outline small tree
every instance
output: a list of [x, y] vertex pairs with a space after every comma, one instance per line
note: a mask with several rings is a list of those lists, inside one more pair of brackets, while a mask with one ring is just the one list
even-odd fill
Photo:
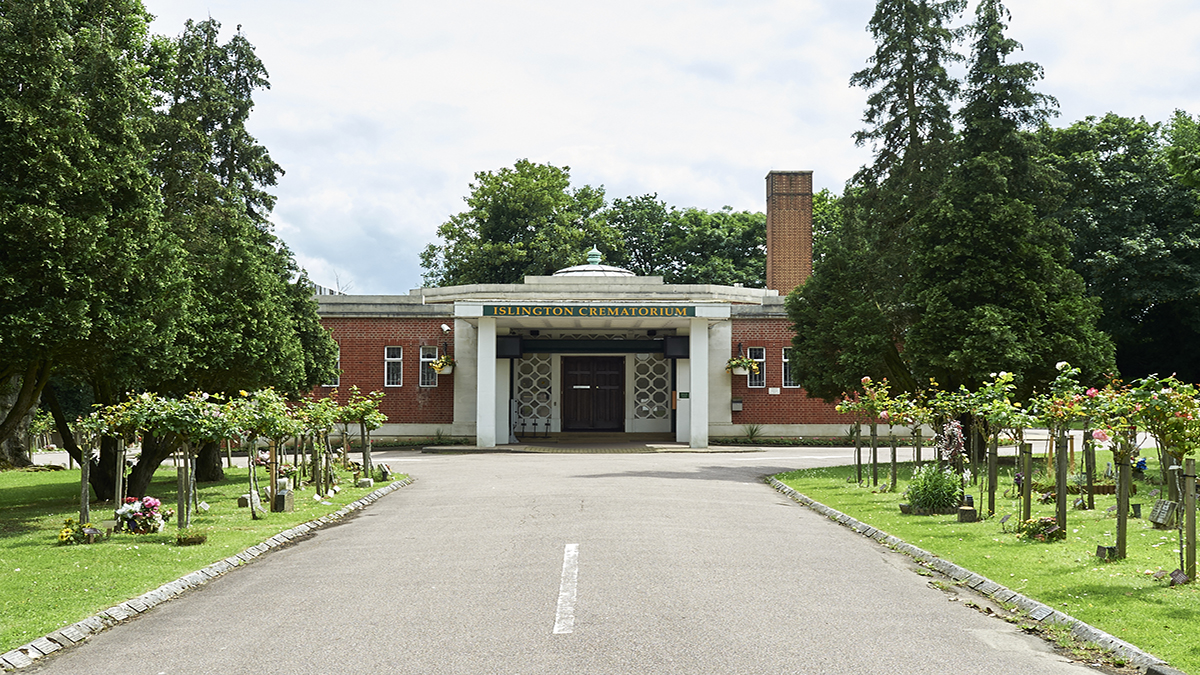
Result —
[[887, 420], [890, 415], [884, 416], [885, 411], [888, 411], [891, 400], [888, 381], [885, 377], [877, 383], [868, 376], [864, 376], [861, 380], [863, 391], [862, 395], [854, 394], [844, 394], [843, 401], [837, 405], [838, 412], [860, 415], [868, 420], [870, 427], [872, 474], [872, 485], [878, 487], [878, 423], [880, 419]]
[[[1056, 363], [1057, 376], [1050, 384], [1049, 392], [1033, 399], [1034, 412], [1038, 419], [1050, 432], [1050, 444], [1052, 448], [1064, 437], [1074, 422], [1088, 418], [1088, 410], [1085, 405], [1086, 399], [1079, 383], [1080, 369], [1072, 366], [1066, 361]], [[1069, 471], [1064, 442], [1055, 454], [1057, 465], [1055, 469], [1056, 481], [1056, 515], [1058, 527], [1065, 529], [1067, 514], [1067, 475]], [[1123, 537], [1123, 528], [1119, 533], [1119, 537]], [[1047, 462], [1051, 456], [1048, 451]]]
[[1163, 482], [1169, 486], [1169, 500], [1179, 501], [1180, 489], [1177, 480], [1168, 475], [1168, 467], [1176, 465], [1181, 466], [1185, 457], [1192, 455], [1200, 444], [1200, 407], [1195, 386], [1181, 382], [1173, 376], [1165, 378], [1151, 376], [1133, 382], [1128, 394], [1139, 406], [1138, 421], [1155, 439], [1159, 452], [1160, 469]]
[[313, 436], [313, 448], [311, 466], [311, 477], [318, 494], [327, 494], [332, 486], [332, 467], [330, 459], [331, 451], [329, 443], [329, 434], [336, 426], [340, 409], [336, 401], [331, 396], [321, 399], [304, 401], [296, 410], [296, 415], [305, 433]]
[[352, 386], [346, 405], [341, 408], [339, 419], [343, 424], [358, 424], [360, 432], [360, 441], [362, 445], [362, 470], [365, 476], [370, 476], [373, 471], [370, 444], [370, 431], [381, 427], [387, 420], [386, 416], [379, 410], [379, 403], [384, 397], [384, 392], [377, 390], [363, 396], [356, 386]]
[[1098, 428], [1092, 432], [1095, 440], [1110, 444], [1114, 462], [1117, 468], [1117, 557], [1126, 558], [1127, 525], [1131, 476], [1131, 463], [1138, 454], [1137, 441], [1138, 404], [1130, 394], [1129, 387], [1118, 380], [1113, 380], [1102, 389], [1088, 391], [1085, 397], [1088, 412], [1096, 422]]
[[[256, 444], [258, 438], [265, 438], [276, 444], [286, 437], [296, 433], [299, 426], [292, 417], [284, 399], [272, 387], [249, 394], [242, 392], [243, 397], [235, 400], [232, 407], [238, 427], [242, 429], [246, 436], [248, 451], [250, 488], [251, 492], [250, 506], [252, 518], [258, 518], [254, 503], [254, 496], [258, 494], [257, 474], [255, 463], [257, 453]], [[278, 467], [272, 462], [270, 468], [271, 483], [269, 493], [274, 498]]]

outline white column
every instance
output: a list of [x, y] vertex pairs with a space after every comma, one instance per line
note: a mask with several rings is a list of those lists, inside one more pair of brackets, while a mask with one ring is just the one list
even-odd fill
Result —
[[476, 327], [465, 319], [458, 318], [454, 320], [454, 356], [456, 360], [454, 396], [454, 411], [452, 435], [475, 435], [477, 428], [476, 424], [477, 396], [474, 388], [468, 385], [468, 380], [476, 380], [478, 376], [478, 344]]
[[481, 317], [478, 321], [477, 378], [476, 389], [476, 446], [489, 448], [496, 446], [496, 407], [495, 403], [496, 383], [496, 321], [494, 317]]
[[[676, 442], [685, 443], [689, 442], [691, 431], [691, 415], [690, 398], [686, 399], [676, 399], [676, 423], [675, 438]], [[689, 392], [690, 397], [691, 384], [690, 359], [677, 359], [676, 364], [676, 392]]]
[[690, 320], [689, 355], [691, 380], [689, 397], [690, 403], [690, 424], [689, 445], [693, 448], [707, 448], [709, 427], [709, 381], [708, 320], [704, 318], [694, 318]]

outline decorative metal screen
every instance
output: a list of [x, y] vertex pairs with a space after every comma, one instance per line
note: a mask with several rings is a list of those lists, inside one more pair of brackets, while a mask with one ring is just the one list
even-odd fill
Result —
[[552, 371], [552, 358], [551, 354], [527, 354], [516, 363], [517, 373], [517, 384], [518, 416], [528, 424], [532, 424], [535, 420], [541, 424], [548, 424], [551, 417]]
[[668, 361], [659, 353], [637, 354], [633, 360], [634, 366], [634, 419], [666, 419], [669, 413], [670, 387], [670, 370]]

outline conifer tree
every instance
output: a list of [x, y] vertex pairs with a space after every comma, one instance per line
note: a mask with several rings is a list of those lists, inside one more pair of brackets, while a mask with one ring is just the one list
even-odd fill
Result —
[[1021, 45], [1004, 35], [1008, 12], [998, 0], [982, 0], [970, 29], [973, 45], [961, 118], [963, 130], [962, 155], [927, 217], [914, 230], [910, 262], [911, 277], [904, 298], [914, 308], [914, 322], [904, 342], [905, 354], [913, 369], [949, 388], [977, 387], [992, 373], [1005, 370], [1016, 374], [1019, 394], [1025, 396], [1055, 378], [1055, 362], [1067, 360], [1093, 378], [1113, 368], [1112, 342], [1095, 327], [1100, 310], [1095, 298], [1087, 298], [1081, 277], [1069, 268], [1068, 233], [1057, 222], [1041, 215], [1052, 206], [1041, 201], [1056, 191], [1051, 176], [1036, 160], [1036, 138], [1026, 130], [1053, 115], [1055, 100], [1032, 89], [1042, 70], [1034, 62], [1008, 63], [1008, 59]]
[[868, 28], [878, 45], [868, 67], [854, 74], [850, 83], [870, 91], [863, 120], [868, 126], [854, 135], [858, 145], [870, 144], [874, 152], [873, 162], [859, 171], [846, 188], [837, 229], [823, 234], [824, 252], [815, 262], [813, 277], [789, 298], [788, 310], [796, 329], [794, 366], [799, 383], [811, 394], [830, 399], [858, 386], [861, 376], [889, 377], [899, 390], [914, 390], [918, 384], [898, 351], [912, 317], [900, 298], [909, 275], [907, 254], [915, 222], [924, 216], [946, 176], [955, 138], [951, 107], [959, 87], [946, 68], [962, 58], [954, 49], [958, 33], [947, 25], [965, 8], [965, 0], [879, 0]]

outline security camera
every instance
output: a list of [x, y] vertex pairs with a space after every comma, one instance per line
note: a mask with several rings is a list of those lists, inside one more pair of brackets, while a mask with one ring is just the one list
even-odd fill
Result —
[[447, 324], [443, 323], [442, 325], [441, 323], [441, 329], [444, 333], [448, 333], [451, 331], [451, 327]]

